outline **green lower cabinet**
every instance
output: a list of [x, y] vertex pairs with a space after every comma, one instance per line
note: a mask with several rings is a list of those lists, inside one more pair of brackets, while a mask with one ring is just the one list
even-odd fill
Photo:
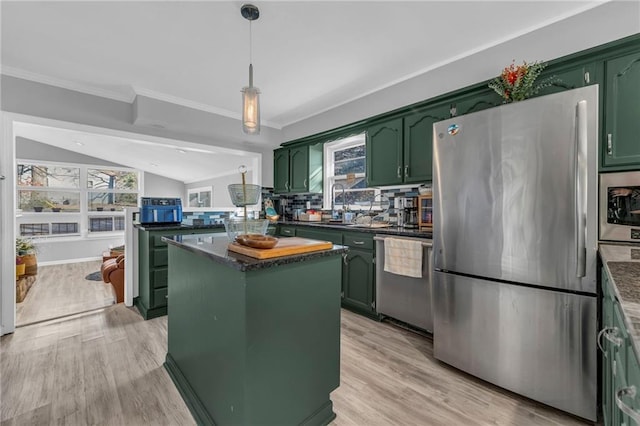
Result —
[[295, 233], [297, 237], [307, 238], [312, 239], [323, 241], [329, 241], [335, 244], [342, 244], [342, 233], [339, 231], [325, 230], [301, 226], [296, 228], [296, 232]]
[[369, 316], [375, 316], [376, 312], [375, 307], [374, 253], [370, 250], [361, 250], [350, 247], [343, 264], [343, 277], [342, 281], [343, 291], [343, 297], [342, 302], [343, 306], [352, 309]]
[[601, 398], [602, 403], [603, 425], [608, 426], [634, 425], [639, 424], [620, 408], [616, 400], [618, 398], [620, 403], [637, 413], [637, 418], [640, 419], [640, 396], [627, 393], [631, 386], [635, 386], [636, 392], [640, 392], [640, 369], [637, 356], [625, 324], [622, 308], [615, 298], [610, 278], [603, 269], [602, 278], [603, 297], [602, 302], [602, 330], [599, 336], [602, 353]]
[[292, 237], [296, 236], [296, 226], [278, 225], [277, 235], [280, 236], [288, 237]]
[[138, 229], [138, 297], [134, 298], [134, 303], [145, 320], [166, 315], [168, 303], [167, 297], [168, 289], [168, 251], [167, 244], [162, 240], [162, 236], [210, 233], [223, 232], [222, 228], [205, 228], [199, 229], [157, 230], [148, 230]]

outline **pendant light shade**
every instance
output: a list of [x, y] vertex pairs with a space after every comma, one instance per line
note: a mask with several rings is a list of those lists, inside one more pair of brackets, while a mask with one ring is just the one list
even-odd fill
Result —
[[260, 130], [260, 118], [259, 89], [253, 86], [253, 67], [250, 63], [249, 70], [249, 85], [242, 88], [242, 99], [243, 103], [242, 114], [242, 127], [245, 134], [259, 134]]
[[252, 44], [251, 22], [259, 18], [259, 9], [255, 6], [250, 4], [246, 4], [241, 7], [241, 15], [250, 22], [250, 42], [249, 85], [242, 89], [242, 100], [243, 104], [242, 113], [242, 128], [244, 133], [249, 134], [260, 134], [260, 120], [259, 89], [253, 86]]

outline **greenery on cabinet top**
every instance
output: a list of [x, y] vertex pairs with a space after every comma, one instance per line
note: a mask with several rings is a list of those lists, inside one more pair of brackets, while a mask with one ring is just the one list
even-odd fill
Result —
[[[370, 126], [393, 118], [406, 116], [416, 111], [425, 109], [433, 105], [449, 103], [452, 107], [453, 115], [459, 115], [463, 113], [472, 112], [499, 104], [491, 94], [493, 91], [487, 87], [489, 80], [479, 83], [407, 106], [356, 122], [313, 135], [283, 143], [282, 146], [288, 147], [300, 144], [319, 143], [330, 141], [362, 132]], [[538, 96], [569, 89], [589, 84], [601, 83], [597, 63], [601, 63], [608, 58], [629, 52], [635, 52], [640, 51], [640, 33], [609, 43], [548, 61], [548, 65], [540, 79], [552, 75], [557, 75], [560, 81], [551, 87], [540, 92]], [[472, 107], [465, 111], [455, 107], [462, 98], [472, 102]], [[496, 76], [500, 71], [500, 67], [496, 66]], [[584, 72], [589, 72], [588, 76], [584, 77]], [[478, 96], [478, 100], [474, 102], [474, 96]]]

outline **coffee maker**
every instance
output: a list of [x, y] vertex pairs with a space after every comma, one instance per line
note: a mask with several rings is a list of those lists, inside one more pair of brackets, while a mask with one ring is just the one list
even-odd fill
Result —
[[394, 207], [397, 212], [397, 216], [398, 226], [411, 229], [415, 229], [418, 228], [418, 206], [416, 197], [398, 197], [394, 199]]

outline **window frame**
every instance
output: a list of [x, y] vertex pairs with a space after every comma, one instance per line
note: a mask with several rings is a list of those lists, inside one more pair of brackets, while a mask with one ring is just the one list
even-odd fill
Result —
[[[340, 151], [362, 145], [365, 147], [365, 154], [364, 158], [365, 168], [364, 172], [354, 174], [356, 179], [360, 178], [364, 178], [366, 183], [366, 131], [357, 134], [324, 143], [323, 150], [324, 161], [323, 176], [324, 180], [323, 189], [325, 196], [323, 196], [323, 209], [330, 210], [333, 202], [333, 195], [331, 191], [333, 185], [336, 180], [347, 179], [347, 175], [334, 175], [335, 168], [334, 155], [335, 151]], [[347, 210], [355, 211], [362, 210], [370, 210], [370, 205], [350, 204], [345, 206]], [[380, 192], [378, 188], [367, 187], [356, 190], [351, 190], [347, 189], [346, 192], [351, 192], [365, 190], [374, 191], [374, 197], [377, 197]], [[334, 204], [337, 210], [338, 206]], [[340, 211], [342, 206], [340, 203]]]
[[[32, 190], [48, 191], [52, 188], [44, 187], [20, 186], [16, 178], [16, 236], [21, 237], [21, 225], [48, 223], [49, 233], [45, 235], [26, 235], [23, 237], [51, 240], [55, 239], [66, 240], [74, 238], [100, 238], [124, 235], [124, 230], [98, 231], [90, 231], [91, 218], [100, 217], [112, 217], [112, 229], [116, 227], [116, 223], [120, 217], [124, 218], [125, 214], [124, 210], [114, 211], [95, 211], [89, 210], [89, 196], [90, 192], [125, 193], [136, 194], [136, 205], [139, 205], [143, 190], [142, 178], [143, 174], [140, 170], [124, 167], [109, 166], [25, 159], [16, 159], [14, 174], [18, 172], [17, 165], [22, 164], [42, 166], [78, 168], [80, 172], [79, 187], [71, 189], [67, 188], [55, 188], [54, 190], [62, 192], [79, 192], [79, 211], [75, 212], [44, 212], [27, 211], [19, 209], [18, 195], [20, 191], [25, 189]], [[88, 183], [88, 170], [108, 170], [137, 173], [137, 190], [98, 188], [89, 188]], [[78, 232], [65, 234], [52, 233], [53, 224], [58, 222], [77, 223]]]

